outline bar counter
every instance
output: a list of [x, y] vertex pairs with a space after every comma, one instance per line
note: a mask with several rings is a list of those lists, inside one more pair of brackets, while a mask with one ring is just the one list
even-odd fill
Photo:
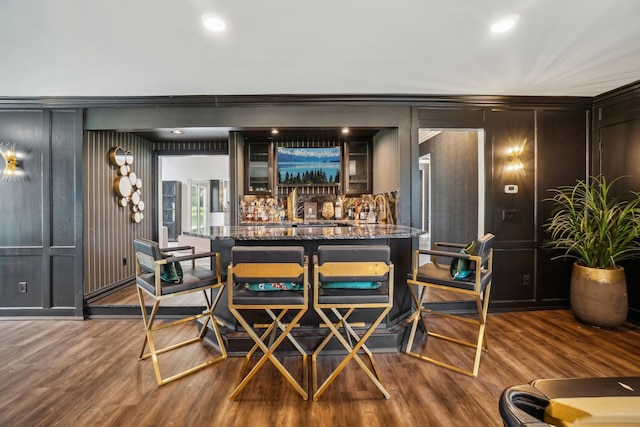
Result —
[[[411, 312], [411, 301], [405, 277], [411, 268], [412, 250], [418, 248], [418, 236], [425, 233], [419, 229], [401, 225], [379, 224], [339, 221], [313, 222], [270, 223], [234, 226], [223, 226], [209, 227], [206, 231], [182, 233], [190, 236], [209, 239], [212, 251], [221, 253], [222, 269], [225, 274], [231, 259], [231, 247], [236, 246], [261, 246], [294, 245], [303, 246], [309, 259], [309, 280], [313, 277], [312, 255], [316, 253], [318, 245], [348, 244], [357, 245], [381, 244], [390, 246], [392, 260], [395, 269], [394, 280], [394, 305], [383, 324], [369, 340], [369, 347], [380, 352], [399, 352], [405, 326], [403, 321]], [[227, 307], [227, 298], [223, 295], [215, 314], [224, 321], [228, 330], [226, 335], [229, 354], [243, 355], [250, 347], [250, 341], [239, 328]], [[320, 327], [320, 319], [313, 309], [310, 296], [310, 307], [301, 321], [301, 328], [295, 331], [308, 350], [312, 351], [325, 333], [326, 329]], [[360, 321], [367, 322], [368, 318], [364, 317]]]
[[238, 240], [242, 241], [255, 240], [322, 240], [387, 239], [409, 239], [424, 233], [422, 230], [406, 226], [387, 224], [375, 224], [352, 222], [293, 222], [289, 223], [258, 223], [249, 225], [208, 227], [208, 232], [184, 232], [185, 235], [216, 240]]

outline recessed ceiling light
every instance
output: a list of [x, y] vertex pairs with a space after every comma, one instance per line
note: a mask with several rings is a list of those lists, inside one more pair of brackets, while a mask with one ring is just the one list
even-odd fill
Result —
[[219, 32], [223, 31], [226, 27], [225, 21], [220, 17], [216, 15], [212, 14], [203, 14], [202, 17], [202, 22], [205, 27], [206, 28], [212, 31]]
[[349, 129], [348, 127], [344, 127], [342, 130], [343, 135], [344, 134], [348, 134], [349, 133]]
[[180, 135], [184, 134], [184, 131], [180, 130], [172, 130], [171, 133], [176, 135]]
[[495, 33], [499, 33], [507, 31], [513, 28], [519, 19], [519, 15], [510, 15], [503, 18], [492, 25], [491, 31]]
[[277, 134], [279, 133], [278, 129], [274, 128], [271, 130], [272, 135], [273, 134]]

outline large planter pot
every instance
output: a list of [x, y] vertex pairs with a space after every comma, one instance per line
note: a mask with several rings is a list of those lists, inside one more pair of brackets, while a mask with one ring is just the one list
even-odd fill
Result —
[[612, 328], [619, 326], [626, 320], [628, 309], [628, 299], [625, 272], [621, 266], [613, 269], [602, 269], [586, 267], [574, 263], [572, 273], [570, 295], [571, 308], [578, 319], [596, 326]]

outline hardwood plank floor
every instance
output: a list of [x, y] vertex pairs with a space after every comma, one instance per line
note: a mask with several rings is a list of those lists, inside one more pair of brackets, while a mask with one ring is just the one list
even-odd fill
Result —
[[[128, 319], [54, 320], [0, 320], [0, 426], [259, 426], [501, 426], [497, 400], [504, 387], [540, 378], [640, 375], [640, 327], [627, 324], [615, 331], [595, 328], [576, 322], [569, 311], [536, 311], [490, 314], [487, 328], [489, 351], [483, 356], [478, 379], [473, 379], [418, 360], [405, 354], [376, 354], [375, 358], [383, 380], [391, 394], [391, 400], [385, 400], [368, 380], [362, 377], [360, 368], [352, 361], [317, 402], [303, 400], [269, 362], [235, 402], [229, 401], [229, 395], [237, 380], [243, 358], [230, 358], [205, 370], [162, 387], [156, 385], [150, 360], [138, 361], [138, 353], [143, 337], [142, 322]], [[206, 356], [208, 347], [198, 344], [162, 359], [168, 371], [182, 361]], [[431, 340], [429, 349], [459, 359], [472, 356]], [[320, 358], [325, 373], [339, 361], [334, 355]], [[299, 366], [293, 358], [285, 357], [285, 364], [295, 372]], [[185, 325], [183, 332], [187, 332], [191, 325]]]

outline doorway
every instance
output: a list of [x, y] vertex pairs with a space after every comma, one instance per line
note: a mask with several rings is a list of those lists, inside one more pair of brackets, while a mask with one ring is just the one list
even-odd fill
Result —
[[485, 188], [484, 148], [485, 134], [483, 129], [436, 129], [420, 128], [419, 133], [419, 154], [421, 225], [427, 233], [420, 238], [420, 249], [431, 248], [432, 242], [442, 241], [451, 242], [469, 242], [484, 234]]
[[[209, 250], [209, 241], [184, 235], [183, 232], [203, 232], [212, 225], [224, 225], [229, 214], [229, 155], [190, 155], [159, 155], [157, 175], [159, 184], [158, 192], [164, 196], [158, 198], [158, 233], [161, 247], [184, 245], [191, 245], [196, 246], [196, 250], [204, 252]], [[166, 217], [167, 211], [171, 209], [171, 200], [163, 195], [163, 188], [169, 182], [175, 183], [180, 190], [175, 202], [176, 210], [174, 217], [176, 222], [174, 233], [170, 233], [172, 216]]]

